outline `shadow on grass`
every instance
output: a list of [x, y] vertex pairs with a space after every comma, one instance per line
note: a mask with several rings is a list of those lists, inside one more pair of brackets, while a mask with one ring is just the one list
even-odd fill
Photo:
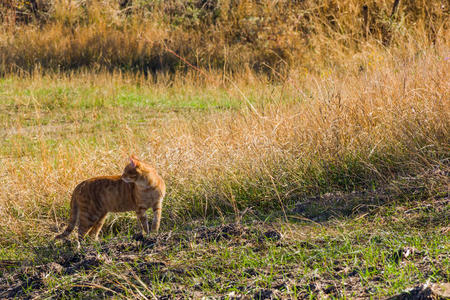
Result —
[[[335, 219], [355, 219], [376, 214], [382, 210], [384, 214], [388, 213], [389, 207], [396, 207], [401, 204], [404, 207], [412, 206], [404, 212], [406, 215], [414, 210], [416, 211], [425, 210], [431, 206], [444, 208], [449, 201], [447, 187], [447, 174], [427, 174], [415, 177], [405, 177], [390, 184], [376, 189], [367, 189], [358, 191], [346, 192], [341, 191], [310, 197], [306, 197], [299, 199], [288, 209], [287, 214], [292, 220], [309, 221], [320, 223]], [[429, 209], [430, 214], [422, 214], [421, 217], [426, 217], [426, 224], [434, 223], [436, 225], [445, 225], [449, 220], [435, 214]], [[419, 222], [409, 224], [412, 226], [420, 226], [420, 220]]]

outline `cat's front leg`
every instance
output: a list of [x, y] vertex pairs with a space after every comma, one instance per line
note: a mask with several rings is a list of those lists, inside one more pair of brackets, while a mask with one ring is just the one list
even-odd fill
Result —
[[160, 227], [161, 213], [162, 208], [159, 206], [155, 206], [157, 207], [153, 208], [153, 213], [152, 228], [151, 226], [152, 232], [158, 233], [159, 227]]
[[138, 220], [139, 220], [138, 222], [140, 225], [141, 230], [142, 230], [146, 233], [144, 234], [149, 234], [149, 229], [148, 220], [147, 216], [146, 211], [147, 210], [143, 209], [136, 212]]

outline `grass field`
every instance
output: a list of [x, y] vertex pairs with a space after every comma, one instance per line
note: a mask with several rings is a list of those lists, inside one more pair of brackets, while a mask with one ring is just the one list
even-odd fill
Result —
[[[240, 76], [231, 83], [211, 72], [205, 79], [194, 72], [168, 81], [162, 77], [156, 82], [130, 75], [89, 73], [44, 75], [38, 73], [28, 77], [7, 76], [1, 80], [1, 174], [1, 255], [3, 259], [2, 296], [64, 295], [68, 297], [95, 295], [130, 297], [198, 297], [202, 295], [223, 296], [332, 297], [388, 296], [420, 283], [449, 281], [448, 116], [448, 64], [441, 55], [423, 55], [406, 65], [394, 59], [381, 61], [364, 72], [356, 70], [343, 76], [337, 72], [329, 76], [311, 75], [299, 83], [266, 81], [264, 77]], [[132, 214], [116, 214], [109, 217], [100, 244], [91, 244], [79, 254], [71, 246], [48, 242], [63, 225], [68, 215], [68, 201], [71, 191], [78, 182], [91, 176], [120, 173], [130, 152], [155, 165], [167, 182], [168, 188], [164, 209], [161, 236], [144, 239], [134, 236], [136, 221]], [[20, 260], [21, 268], [13, 267]]]
[[[314, 2], [202, 1], [135, 2], [119, 9], [117, 2], [93, 1], [90, 6], [81, 1], [60, 1], [34, 11], [29, 0], [14, 8], [8, 0], [0, 5], [0, 145], [0, 298], [120, 298], [167, 299], [209, 297], [227, 299], [311, 298], [385, 298], [424, 284], [450, 282], [450, 201], [449, 197], [450, 147], [450, 104], [448, 16], [445, 3], [403, 3], [395, 10], [384, 1], [372, 0], [365, 9], [354, 0]], [[137, 236], [134, 213], [110, 214], [98, 242], [87, 241], [79, 252], [71, 241], [55, 243], [52, 238], [63, 229], [69, 214], [69, 196], [77, 183], [92, 176], [121, 174], [130, 153], [154, 165], [168, 184], [160, 235]], [[281, 13], [271, 18], [274, 9]]]

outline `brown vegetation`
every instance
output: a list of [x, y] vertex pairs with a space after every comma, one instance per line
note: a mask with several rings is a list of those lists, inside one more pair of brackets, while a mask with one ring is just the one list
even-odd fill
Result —
[[448, 9], [446, 1], [408, 1], [392, 3], [378, 0], [362, 2], [353, 0], [339, 1], [250, 1], [178, 0], [145, 2], [137, 1], [24, 1], [4, 2], [0, 16], [0, 68], [1, 72], [30, 71], [36, 68], [46, 70], [70, 70], [82, 68], [147, 72], [184, 70], [186, 65], [170, 52], [173, 51], [194, 65], [207, 69], [215, 69], [235, 72], [250, 69], [274, 75], [279, 72], [285, 75], [291, 70], [305, 68], [311, 71], [318, 71], [325, 67], [342, 66], [345, 60], [368, 46], [382, 49], [387, 47], [389, 52], [420, 51], [435, 43], [447, 43], [448, 29]]
[[[58, 222], [66, 213], [62, 209], [76, 183], [96, 175], [114, 174], [120, 171], [124, 158], [130, 153], [136, 153], [156, 166], [168, 183], [167, 222], [188, 219], [193, 216], [208, 216], [241, 210], [251, 205], [262, 209], [291, 204], [304, 196], [339, 190], [374, 188], [396, 181], [399, 186], [418, 188], [423, 198], [445, 192], [449, 142], [449, 69], [443, 57], [428, 52], [416, 57], [402, 58], [379, 57], [370, 53], [347, 63], [354, 71], [345, 73], [334, 70], [318, 75], [290, 77], [280, 85], [269, 85], [264, 78], [248, 76], [236, 79], [236, 86], [224, 85], [220, 73], [201, 80], [195, 72], [169, 82], [154, 83], [126, 75], [91, 74], [51, 77], [37, 74], [20, 82], [5, 83], [4, 88], [8, 100], [1, 105], [11, 113], [2, 117], [3, 137], [2, 148], [4, 159], [0, 169], [3, 175], [0, 196], [3, 208], [0, 213], [8, 231], [18, 231], [27, 226], [29, 218]], [[147, 102], [149, 91], [170, 99], [182, 98], [181, 102], [203, 97], [217, 99], [216, 107], [200, 111], [176, 108], [178, 104], [173, 100], [166, 106], [164, 98], [155, 106]], [[126, 87], [132, 102], [120, 102]], [[233, 109], [225, 109], [231, 100], [241, 102]], [[82, 93], [92, 89], [90, 96]], [[36, 205], [47, 209], [36, 210]], [[410, 180], [418, 176], [420, 180]]]

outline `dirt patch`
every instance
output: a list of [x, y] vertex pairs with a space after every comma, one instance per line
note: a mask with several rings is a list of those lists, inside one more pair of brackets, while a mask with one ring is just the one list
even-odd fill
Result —
[[450, 283], [444, 283], [442, 284], [435, 284], [427, 285], [427, 284], [414, 287], [400, 294], [390, 298], [387, 300], [439, 300], [450, 299]]
[[271, 299], [275, 299], [276, 297], [274, 291], [273, 291], [269, 289], [262, 289], [258, 291], [254, 294], [254, 299], [260, 300]]
[[27, 291], [34, 291], [45, 287], [44, 278], [50, 273], [62, 273], [63, 267], [57, 263], [52, 262], [44, 265], [32, 266], [24, 266], [11, 270], [4, 272], [0, 278], [0, 299], [18, 298], [22, 298], [27, 295]]
[[233, 237], [240, 237], [248, 233], [248, 228], [245, 227], [239, 224], [224, 224], [217, 227], [201, 227], [195, 231], [194, 236], [197, 239], [209, 241], [229, 240]]

